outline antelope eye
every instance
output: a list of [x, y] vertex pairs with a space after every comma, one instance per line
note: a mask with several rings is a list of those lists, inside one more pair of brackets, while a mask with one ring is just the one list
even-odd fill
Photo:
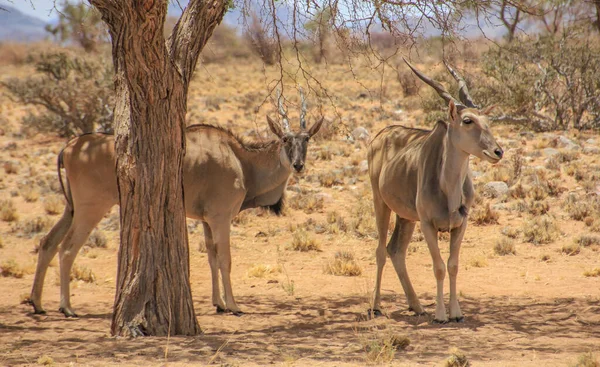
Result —
[[473, 121], [469, 118], [465, 118], [463, 121], [463, 123], [468, 125], [469, 124], [473, 123]]
[[282, 138], [282, 142], [285, 143], [289, 142], [288, 141], [288, 137], [286, 136], [285, 136]]

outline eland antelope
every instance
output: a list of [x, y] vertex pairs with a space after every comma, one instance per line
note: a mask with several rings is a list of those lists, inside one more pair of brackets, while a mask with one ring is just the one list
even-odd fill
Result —
[[[464, 80], [446, 63], [448, 70], [459, 84], [459, 101], [452, 97], [441, 84], [421, 73], [408, 62], [404, 60], [415, 74], [434, 89], [448, 104], [448, 122], [438, 121], [432, 130], [413, 129], [397, 125], [389, 126], [380, 131], [372, 141], [368, 149], [369, 174], [373, 192], [374, 207], [379, 238], [376, 253], [377, 270], [372, 313], [377, 316], [381, 314], [381, 297], [380, 293], [382, 274], [386, 259], [386, 249], [389, 255], [407, 298], [408, 308], [418, 314], [424, 313], [408, 276], [406, 265], [406, 251], [417, 221], [421, 221], [421, 228], [432, 258], [434, 274], [437, 282], [436, 308], [434, 322], [448, 322], [445, 305], [443, 287], [446, 270], [438, 245], [438, 231], [450, 231], [450, 253], [447, 266], [450, 282], [449, 318], [460, 323], [463, 318], [457, 298], [456, 284], [459, 252], [467, 224], [467, 217], [474, 198], [474, 192], [469, 169], [469, 157], [473, 155], [491, 163], [498, 163], [503, 155], [503, 151], [496, 141], [489, 127], [488, 118], [491, 108], [482, 110], [473, 103]], [[386, 248], [388, 228], [392, 210], [396, 215], [394, 231]]]
[[[278, 97], [278, 109], [282, 117], [282, 126], [267, 116], [268, 126], [279, 139], [266, 142], [246, 142], [223, 128], [207, 125], [191, 125], [186, 130], [186, 151], [183, 168], [186, 217], [202, 221], [212, 280], [212, 301], [218, 313], [229, 311], [239, 316], [241, 312], [234, 299], [231, 283], [230, 226], [232, 219], [241, 211], [248, 208], [267, 207], [277, 214], [281, 212], [284, 194], [288, 180], [293, 171], [301, 172], [304, 168], [309, 139], [321, 128], [323, 117], [307, 130], [306, 125], [306, 104], [301, 90], [302, 107], [300, 118], [300, 131], [292, 132], [280, 93]], [[70, 303], [70, 274], [75, 257], [93, 229], [108, 211], [118, 203], [117, 179], [115, 169], [116, 160], [113, 135], [90, 133], [71, 140], [58, 156], [58, 175], [67, 201], [67, 205], [61, 218], [40, 242], [37, 266], [29, 302], [33, 307], [35, 313], [45, 313], [41, 301], [45, 275], [50, 262], [60, 248], [60, 311], [67, 317], [77, 317]], [[224, 303], [219, 288], [219, 270], [222, 277], [225, 299]], [[66, 184], [62, 184], [61, 167], [66, 170]]]

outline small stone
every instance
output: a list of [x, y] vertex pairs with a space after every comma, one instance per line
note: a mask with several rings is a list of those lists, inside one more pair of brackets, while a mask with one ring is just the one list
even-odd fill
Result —
[[495, 198], [495, 197], [499, 197], [505, 194], [509, 191], [509, 187], [508, 186], [505, 182], [499, 181], [491, 181], [493, 182], [488, 182], [484, 187], [484, 191], [491, 196]]
[[542, 154], [547, 157], [551, 157], [559, 154], [560, 153], [557, 149], [553, 148], [545, 148], [542, 150]]

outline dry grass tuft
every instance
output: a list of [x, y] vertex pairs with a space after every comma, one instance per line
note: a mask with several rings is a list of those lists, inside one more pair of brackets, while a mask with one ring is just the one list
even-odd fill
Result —
[[577, 243], [574, 243], [570, 244], [565, 244], [561, 247], [560, 252], [568, 256], [573, 256], [579, 254], [581, 250], [581, 246]]
[[396, 350], [397, 351], [405, 350], [410, 344], [410, 340], [407, 336], [388, 333], [387, 335], [374, 337], [374, 338], [362, 341], [363, 347], [366, 353], [366, 358], [369, 363], [390, 363], [394, 358]]
[[18, 167], [15, 163], [11, 162], [5, 162], [4, 165], [4, 169], [6, 174], [17, 174], [18, 172]]
[[450, 351], [450, 355], [445, 361], [444, 366], [447, 367], [468, 367], [471, 365], [464, 353], [456, 348], [452, 348]]
[[42, 355], [37, 359], [37, 363], [38, 365], [53, 366], [55, 362], [54, 361], [50, 356], [46, 355]]
[[91, 234], [88, 238], [88, 239], [85, 245], [88, 246], [92, 248], [106, 248], [107, 246], [107, 239], [103, 232], [100, 232], [102, 231], [95, 229]]
[[500, 238], [496, 243], [494, 247], [494, 251], [497, 255], [501, 256], [510, 255], [516, 255], [516, 251], [514, 242], [512, 240], [505, 238]]
[[470, 260], [469, 263], [470, 266], [476, 268], [481, 268], [489, 266], [487, 260], [483, 257], [478, 257]]
[[548, 216], [542, 216], [540, 217], [536, 217], [530, 220], [524, 221], [523, 226], [523, 233], [525, 241], [536, 245], [554, 242], [561, 234], [558, 226], [552, 218]]
[[584, 271], [583, 275], [586, 277], [599, 277], [600, 275], [600, 268], [595, 268], [591, 270], [588, 270]]
[[577, 243], [583, 247], [596, 247], [600, 246], [600, 236], [596, 235], [588, 234], [582, 234], [584, 235], [580, 235], [576, 240], [576, 244]]
[[0, 203], [0, 218], [4, 221], [8, 222], [17, 221], [19, 217], [16, 208], [13, 203], [12, 200], [8, 199], [9, 200], [1, 200]]
[[87, 283], [95, 283], [96, 279], [95, 275], [91, 270], [84, 266], [79, 266], [75, 263], [72, 269], [70, 279], [73, 280], [79, 280], [83, 281]]
[[338, 234], [344, 232], [344, 233], [348, 231], [348, 225], [343, 217], [338, 212], [334, 211], [335, 212], [328, 212], [327, 217], [328, 231], [333, 234]]
[[277, 265], [273, 266], [273, 265], [258, 264], [253, 266], [249, 269], [247, 273], [248, 277], [255, 278], [265, 278], [265, 277], [281, 273], [282, 269], [281, 265]]
[[23, 197], [26, 202], [35, 202], [39, 200], [40, 196], [40, 191], [38, 187], [34, 185], [26, 185], [28, 186], [23, 186], [19, 191], [19, 192], [22, 198]]
[[335, 255], [334, 260], [329, 262], [324, 269], [324, 273], [339, 276], [359, 276], [362, 274], [362, 270], [360, 266], [356, 261], [353, 254], [347, 251], [338, 251]]
[[302, 194], [300, 193], [290, 198], [289, 203], [289, 207], [297, 210], [301, 210], [308, 214], [315, 212], [319, 212], [323, 210], [324, 204], [324, 199], [313, 194]]
[[60, 213], [64, 208], [65, 204], [64, 203], [64, 199], [61, 197], [57, 195], [52, 195], [44, 199], [44, 209], [47, 214], [52, 215], [56, 215]]
[[502, 228], [501, 233], [506, 236], [513, 239], [517, 238], [521, 233], [521, 231], [520, 229], [515, 227], [511, 227], [507, 226], [507, 227]]
[[579, 357], [575, 365], [572, 366], [576, 367], [600, 367], [600, 362], [596, 356], [591, 352], [587, 352], [579, 356]]
[[18, 227], [25, 235], [30, 236], [47, 230], [51, 227], [52, 223], [50, 219], [46, 217], [39, 216], [32, 219], [29, 219], [19, 223]]
[[468, 216], [476, 225], [498, 224], [499, 215], [498, 212], [492, 209], [489, 203], [486, 203], [485, 207], [479, 206]]
[[294, 231], [291, 245], [291, 249], [302, 252], [315, 251], [321, 251], [320, 243], [319, 245], [314, 238], [310, 238], [305, 230], [301, 229], [296, 229], [298, 230]]
[[28, 272], [24, 268], [19, 265], [16, 261], [12, 259], [8, 259], [0, 263], [0, 276], [5, 277], [21, 278]]

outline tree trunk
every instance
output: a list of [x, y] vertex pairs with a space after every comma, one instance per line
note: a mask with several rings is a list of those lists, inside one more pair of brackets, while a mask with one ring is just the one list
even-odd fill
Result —
[[115, 109], [115, 124], [117, 161], [116, 165], [120, 204], [121, 224], [116, 295], [111, 330], [113, 335], [130, 336], [153, 335], [194, 335], [200, 332], [194, 311], [189, 280], [189, 256], [184, 204], [182, 171], [185, 148], [185, 123], [188, 84], [202, 48], [225, 13], [226, 4], [218, 0], [200, 2], [195, 0], [190, 1], [168, 42], [164, 40], [163, 29], [169, 1], [150, 1], [90, 0], [101, 13], [111, 33], [117, 103]]

